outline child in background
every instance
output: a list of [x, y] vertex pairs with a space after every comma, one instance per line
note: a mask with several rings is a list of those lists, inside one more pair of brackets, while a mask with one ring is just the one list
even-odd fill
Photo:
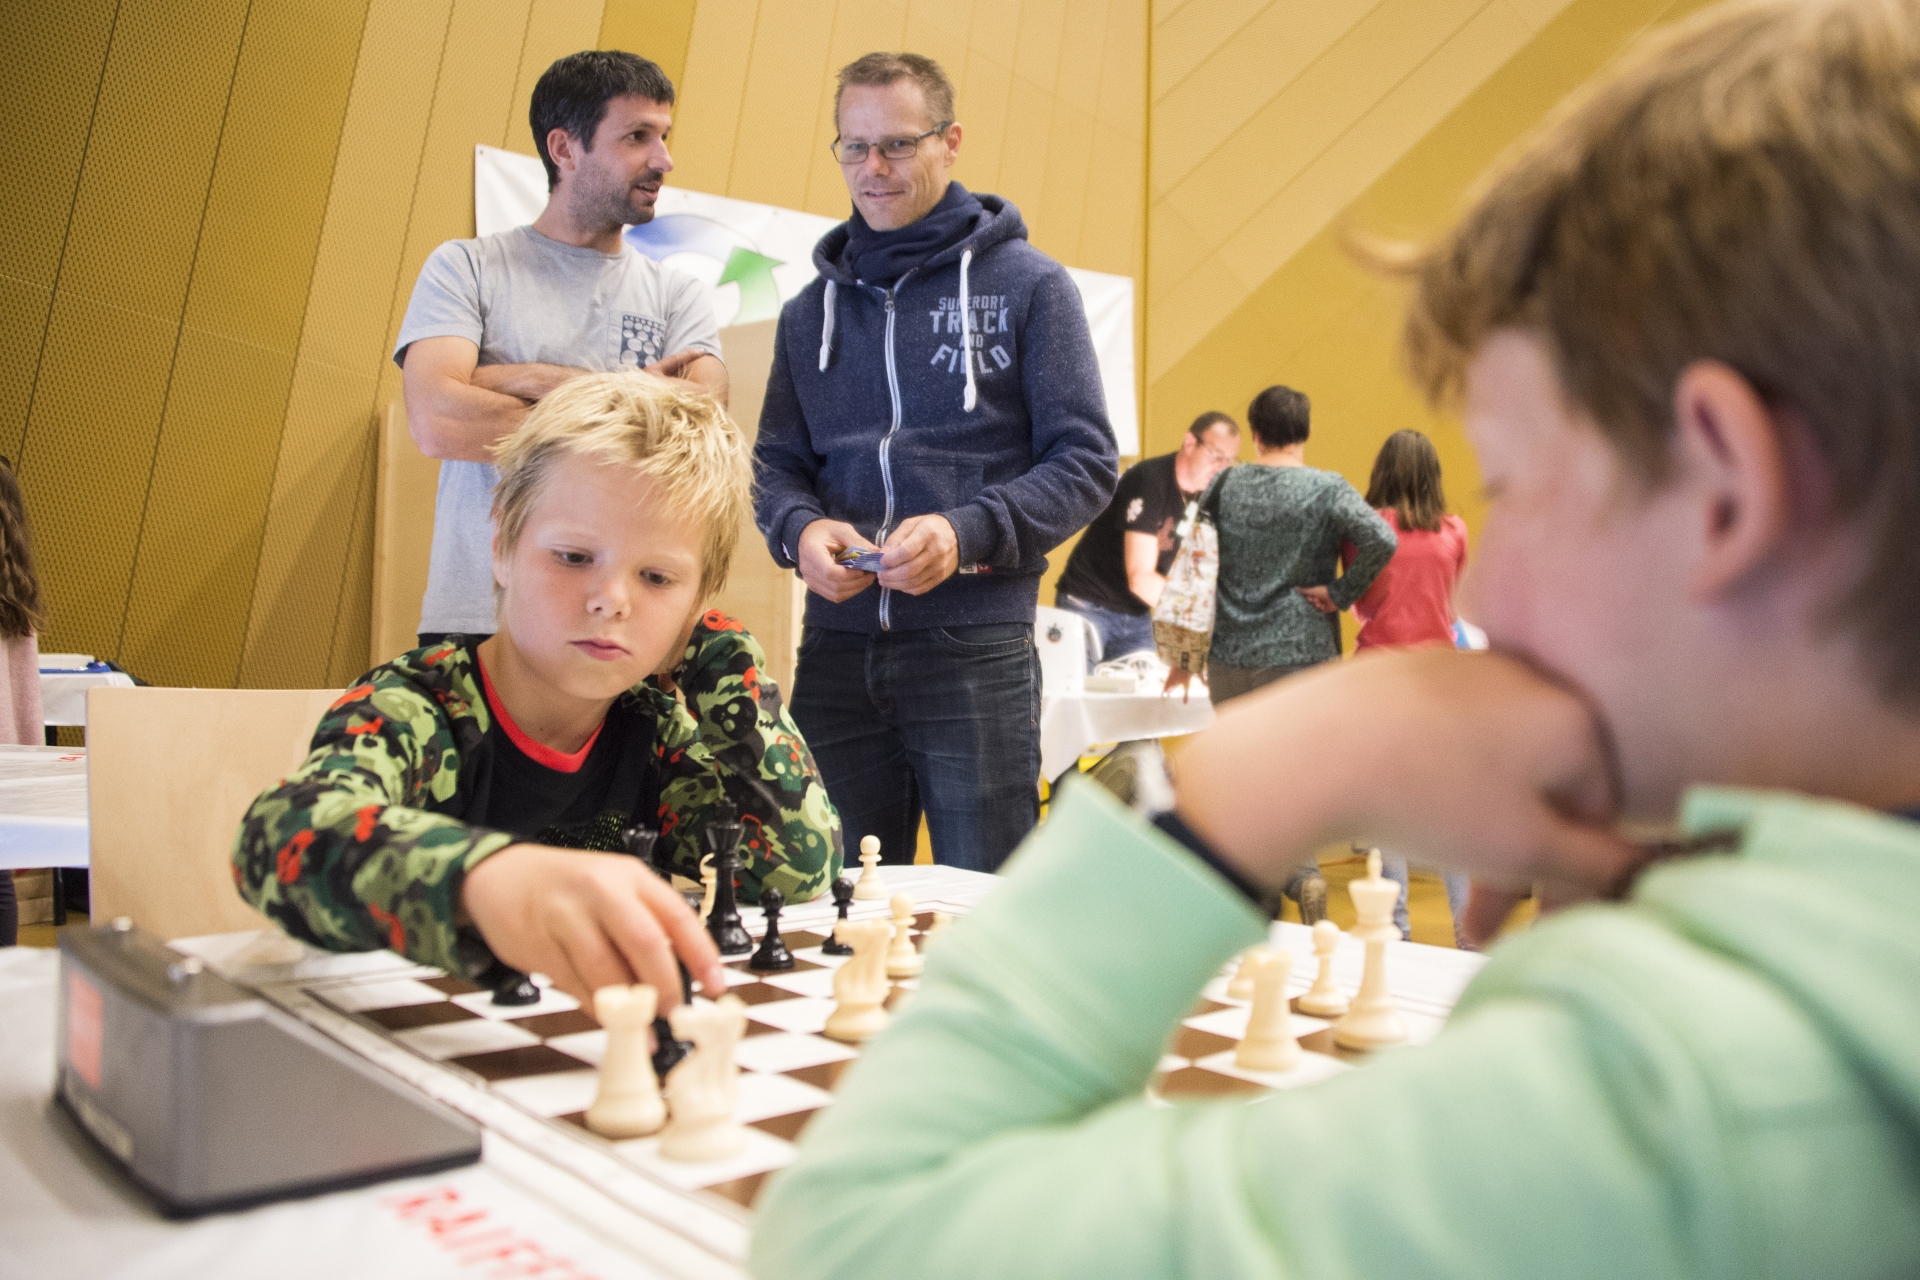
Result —
[[[37, 658], [37, 633], [44, 627], [44, 615], [23, 496], [10, 462], [0, 456], [0, 667], [4, 667], [4, 678], [0, 678], [0, 742], [18, 745], [43, 745], [44, 732]], [[18, 907], [12, 871], [0, 870], [0, 946], [14, 946], [18, 939]]]
[[[1460, 223], [1418, 260], [1407, 334], [1412, 368], [1429, 398], [1461, 409], [1490, 497], [1460, 605], [1492, 638], [1491, 654], [1424, 648], [1320, 667], [1238, 701], [1181, 749], [1172, 810], [1149, 818], [1125, 811], [1099, 787], [1072, 788], [1006, 867], [1001, 887], [931, 947], [915, 999], [853, 1066], [760, 1199], [751, 1268], [763, 1280], [1125, 1277], [1848, 1280], [1920, 1274], [1920, 588], [1912, 545], [1920, 466], [1920, 7], [1911, 0], [1770, 0], [1709, 8], [1616, 62], [1480, 187]], [[1484, 937], [1529, 886], [1573, 907], [1501, 942], [1431, 1043], [1268, 1096], [1157, 1106], [1144, 1092], [1197, 991], [1239, 950], [1269, 937], [1261, 896], [1329, 838], [1396, 848], [1475, 875], [1468, 930]]]
[[[1353, 607], [1361, 625], [1355, 650], [1453, 644], [1453, 591], [1467, 560], [1467, 528], [1460, 517], [1447, 511], [1439, 456], [1429, 437], [1416, 430], [1400, 430], [1388, 437], [1376, 458], [1365, 499], [1393, 528], [1399, 542], [1391, 560]], [[1402, 886], [1392, 917], [1403, 938], [1410, 938], [1408, 867], [1406, 857], [1383, 853], [1382, 873]], [[1449, 870], [1443, 876], [1458, 948], [1473, 949], [1461, 927], [1468, 891], [1468, 877]]]
[[[235, 878], [246, 898], [294, 937], [331, 950], [390, 949], [498, 988], [536, 970], [583, 1002], [599, 987], [643, 981], [656, 987], [663, 1013], [682, 998], [675, 953], [710, 992], [724, 987], [717, 951], [680, 894], [621, 846], [626, 826], [654, 826], [676, 872], [697, 879], [701, 833], [725, 801], [742, 822], [740, 889], [749, 901], [773, 885], [792, 903], [813, 898], [840, 873], [841, 828], [806, 747], [765, 672], [765, 654], [739, 624], [704, 606], [723, 584], [749, 503], [748, 442], [709, 395], [643, 372], [576, 377], [542, 399], [517, 431], [497, 445], [493, 551], [498, 632], [478, 645], [456, 636], [373, 669], [344, 694], [318, 725], [307, 762], [250, 807], [233, 852]], [[685, 705], [652, 679], [670, 673]]]

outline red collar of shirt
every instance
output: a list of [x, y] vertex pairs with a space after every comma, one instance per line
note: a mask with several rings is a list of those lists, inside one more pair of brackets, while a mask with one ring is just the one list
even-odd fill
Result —
[[547, 768], [564, 773], [577, 773], [582, 767], [604, 727], [604, 717], [581, 747], [574, 753], [564, 753], [534, 740], [521, 729], [506, 710], [493, 685], [484, 663], [476, 651], [475, 661], [481, 673], [484, 691], [489, 707], [513, 744], [533, 761]]

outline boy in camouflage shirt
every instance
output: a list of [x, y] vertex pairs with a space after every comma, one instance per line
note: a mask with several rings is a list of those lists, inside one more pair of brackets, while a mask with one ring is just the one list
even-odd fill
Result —
[[676, 872], [698, 878], [699, 835], [724, 799], [742, 821], [741, 890], [749, 900], [775, 886], [792, 902], [814, 898], [842, 869], [841, 827], [805, 744], [764, 671], [765, 653], [737, 622], [702, 605], [723, 583], [749, 496], [746, 440], [709, 397], [641, 373], [579, 377], [548, 396], [498, 451], [494, 552], [499, 632], [478, 644], [457, 637], [405, 655], [366, 674], [322, 718], [303, 766], [257, 799], [243, 821], [232, 860], [241, 893], [291, 935], [335, 951], [388, 947], [421, 962], [476, 976], [498, 963], [547, 974], [577, 998], [609, 983], [651, 982], [669, 1008], [681, 992], [674, 952], [709, 989], [722, 989], [716, 950], [681, 897], [620, 844], [627, 825], [656, 826]]

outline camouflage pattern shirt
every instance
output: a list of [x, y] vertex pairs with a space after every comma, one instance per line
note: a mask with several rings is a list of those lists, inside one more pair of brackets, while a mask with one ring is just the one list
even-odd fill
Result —
[[615, 700], [592, 751], [619, 753], [612, 765], [595, 771], [605, 787], [571, 806], [572, 821], [531, 831], [488, 826], [489, 811], [524, 810], [525, 804], [489, 803], [488, 790], [512, 745], [487, 700], [475, 651], [459, 638], [407, 654], [366, 674], [333, 705], [316, 728], [308, 758], [292, 775], [256, 799], [243, 820], [232, 856], [241, 895], [293, 937], [335, 951], [389, 948], [422, 963], [473, 975], [494, 960], [475, 928], [458, 923], [463, 876], [478, 862], [510, 844], [530, 842], [617, 852], [627, 825], [656, 825], [676, 873], [698, 879], [699, 836], [724, 796], [742, 822], [740, 892], [750, 902], [771, 885], [793, 902], [812, 899], [841, 872], [842, 830], [809, 751], [774, 685], [762, 676], [765, 653], [737, 621], [710, 610], [696, 627], [675, 681], [686, 702], [646, 682]]

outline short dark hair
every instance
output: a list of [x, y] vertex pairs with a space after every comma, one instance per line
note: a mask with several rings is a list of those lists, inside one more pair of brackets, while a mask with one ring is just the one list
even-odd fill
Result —
[[671, 81], [656, 63], [634, 54], [617, 50], [588, 50], [565, 56], [549, 66], [536, 84], [531, 95], [529, 117], [535, 147], [546, 170], [550, 191], [558, 184], [558, 170], [548, 152], [547, 137], [553, 128], [562, 128], [588, 151], [611, 98], [633, 95], [671, 106], [675, 95]]
[[951, 124], [954, 119], [954, 88], [946, 73], [933, 59], [913, 53], [872, 52], [863, 56], [839, 70], [834, 103], [835, 128], [838, 133], [838, 112], [843, 91], [851, 85], [885, 86], [904, 79], [913, 81], [921, 87], [931, 120], [936, 125]]
[[1268, 448], [1279, 448], [1303, 442], [1308, 439], [1310, 428], [1310, 400], [1305, 394], [1285, 386], [1277, 385], [1263, 390], [1252, 401], [1248, 410], [1248, 424], [1259, 443]]
[[1239, 424], [1229, 415], [1220, 411], [1208, 411], [1199, 415], [1188, 428], [1188, 432], [1196, 441], [1203, 440], [1206, 433], [1214, 425], [1223, 423], [1232, 429], [1235, 435], [1239, 435]]

